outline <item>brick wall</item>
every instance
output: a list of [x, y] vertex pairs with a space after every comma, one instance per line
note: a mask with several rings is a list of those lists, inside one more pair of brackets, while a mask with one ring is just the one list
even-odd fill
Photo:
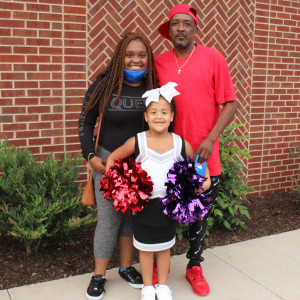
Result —
[[[117, 41], [126, 31], [136, 31], [145, 34], [151, 41], [155, 55], [171, 48], [171, 43], [163, 39], [157, 32], [157, 28], [167, 17], [169, 9], [179, 2], [174, 0], [164, 1], [154, 1], [138, 0], [134, 1], [122, 0], [40, 0], [0, 1], [0, 86], [1, 90], [0, 107], [0, 137], [8, 136], [9, 142], [23, 146], [28, 146], [40, 159], [52, 151], [58, 156], [65, 151], [75, 153], [80, 152], [77, 133], [77, 121], [86, 88], [95, 78], [101, 67], [106, 65], [113, 52]], [[300, 40], [300, 1], [262, 0], [225, 1], [217, 0], [196, 1], [179, 1], [196, 6], [199, 16], [199, 31], [197, 42], [218, 49], [227, 59], [240, 103], [240, 107], [235, 120], [244, 125], [239, 131], [240, 134], [249, 134], [249, 139], [240, 145], [250, 150], [253, 157], [250, 161], [242, 161], [248, 168], [250, 183], [258, 189], [258, 194], [291, 188], [293, 179], [299, 178], [299, 160], [289, 154], [289, 150], [300, 144], [299, 122]]]
[[86, 9], [86, 1], [74, 0], [38, 0], [34, 1], [0, 1], [0, 50], [1, 94], [0, 107], [1, 137], [7, 136], [10, 142], [22, 146], [26, 146], [41, 159], [52, 151], [57, 156], [66, 151], [68, 152], [79, 151], [78, 137], [76, 129], [79, 109], [82, 102], [82, 97], [87, 86], [87, 65], [86, 22], [87, 18]]
[[259, 189], [260, 193], [282, 191], [291, 186], [293, 180], [299, 179], [299, 158], [297, 159], [289, 153], [289, 149], [296, 150], [295, 146], [300, 144], [300, 1], [260, 0], [256, 2], [254, 49], [252, 91], [250, 112], [251, 112], [249, 148], [253, 157], [248, 165], [249, 170], [248, 176], [251, 180], [251, 184]]

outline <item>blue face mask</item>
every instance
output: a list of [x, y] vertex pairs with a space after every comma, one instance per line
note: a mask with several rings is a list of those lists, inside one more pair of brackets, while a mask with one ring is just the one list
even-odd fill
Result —
[[124, 76], [127, 81], [131, 83], [135, 83], [142, 79], [142, 78], [145, 74], [147, 71], [147, 67], [146, 69], [142, 71], [132, 70], [128, 70], [124, 69]]

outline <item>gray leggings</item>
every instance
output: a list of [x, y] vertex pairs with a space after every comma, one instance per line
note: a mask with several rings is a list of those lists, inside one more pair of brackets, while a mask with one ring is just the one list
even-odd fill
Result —
[[[131, 211], [126, 212], [123, 216], [121, 212], [116, 211], [113, 205], [113, 199], [108, 200], [102, 196], [102, 191], [100, 191], [100, 179], [104, 176], [95, 171], [94, 170], [93, 176], [95, 188], [98, 216], [97, 224], [94, 237], [94, 256], [97, 258], [107, 258], [111, 257], [117, 242], [118, 236], [132, 237], [132, 215]], [[106, 150], [98, 146], [97, 156], [103, 158], [105, 161], [111, 153]]]

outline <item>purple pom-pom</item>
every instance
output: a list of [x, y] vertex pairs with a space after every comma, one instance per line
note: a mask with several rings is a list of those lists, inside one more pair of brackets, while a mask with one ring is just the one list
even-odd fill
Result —
[[188, 158], [183, 161], [176, 162], [170, 170], [167, 176], [169, 181], [166, 184], [167, 188], [165, 197], [161, 199], [161, 204], [163, 209], [163, 213], [172, 219], [177, 221], [181, 224], [192, 223], [204, 217], [210, 210], [212, 206], [211, 203], [211, 199], [200, 193], [194, 192], [200, 188], [201, 188], [205, 179], [197, 174], [196, 173], [192, 162]]

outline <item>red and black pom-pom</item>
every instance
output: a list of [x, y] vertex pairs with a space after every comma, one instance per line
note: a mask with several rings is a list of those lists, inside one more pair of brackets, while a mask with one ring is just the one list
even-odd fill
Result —
[[120, 211], [124, 214], [128, 209], [135, 213], [142, 210], [147, 205], [149, 196], [150, 196], [153, 189], [153, 183], [150, 177], [141, 167], [141, 164], [137, 162], [131, 157], [120, 160], [118, 159], [112, 167], [105, 172], [104, 177], [100, 179], [101, 191], [103, 191], [103, 196], [107, 199], [113, 198], [113, 204], [116, 210]]

